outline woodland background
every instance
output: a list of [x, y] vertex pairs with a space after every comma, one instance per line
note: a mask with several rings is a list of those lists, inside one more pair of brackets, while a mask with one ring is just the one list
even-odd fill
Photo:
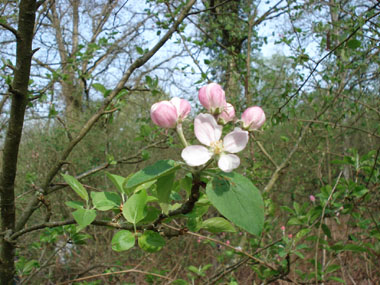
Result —
[[[378, 284], [380, 280], [378, 261], [380, 257], [380, 158], [380, 76], [380, 4], [375, 0], [296, 0], [263, 1], [249, 0], [180, 0], [112, 1], [100, 0], [78, 1], [48, 0], [42, 1], [23, 0], [0, 2], [0, 37], [1, 67], [0, 71], [1, 241], [1, 284], [53, 284], [96, 275], [75, 284], [205, 284], [313, 283]], [[126, 252], [115, 252], [110, 248], [115, 228], [96, 223], [77, 233], [71, 216], [72, 210], [64, 203], [78, 199], [60, 174], [76, 176], [91, 191], [116, 191], [104, 172], [126, 176], [160, 159], [180, 159], [181, 147], [176, 137], [153, 125], [149, 117], [150, 105], [177, 95], [192, 102], [194, 115], [201, 107], [197, 102], [197, 90], [208, 82], [217, 82], [225, 88], [227, 100], [235, 105], [238, 113], [252, 105], [262, 106], [268, 121], [240, 157], [242, 162], [238, 171], [252, 180], [264, 195], [266, 219], [262, 236], [256, 237], [242, 231], [227, 233], [193, 232], [187, 216], [167, 222], [182, 232], [166, 237], [166, 246], [158, 253], [146, 253], [137, 247]], [[217, 215], [211, 208], [207, 213], [191, 213], [211, 217]], [[102, 220], [110, 221], [114, 217], [105, 214]], [[184, 126], [191, 130], [189, 119]]]

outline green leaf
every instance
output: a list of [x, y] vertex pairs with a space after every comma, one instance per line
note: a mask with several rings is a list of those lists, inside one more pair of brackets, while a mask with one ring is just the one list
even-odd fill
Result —
[[113, 236], [111, 244], [113, 250], [118, 252], [127, 250], [135, 246], [135, 238], [134, 234], [129, 231], [125, 230], [122, 230], [118, 232]]
[[186, 281], [182, 279], [178, 279], [174, 281], [170, 284], [177, 285], [186, 285], [190, 284]]
[[300, 225], [304, 224], [298, 219], [299, 218], [293, 217], [292, 218], [291, 217], [287, 223], [287, 225]]
[[146, 230], [143, 235], [138, 238], [138, 243], [141, 249], [142, 249], [147, 252], [156, 252], [162, 249], [162, 248], [165, 244], [165, 239], [158, 233], [150, 230]]
[[305, 257], [301, 252], [297, 251], [293, 251], [293, 253], [300, 257], [302, 259], [306, 258]]
[[352, 49], [355, 49], [361, 46], [361, 41], [360, 41], [356, 39], [353, 39], [347, 42], [347, 46]]
[[[106, 174], [109, 179], [114, 185], [119, 192], [121, 193], [125, 193], [125, 191], [123, 185], [125, 181], [125, 178], [121, 176], [113, 174], [106, 172]], [[128, 192], [127, 194], [129, 194]]]
[[322, 224], [321, 227], [324, 233], [327, 237], [331, 239], [331, 232], [329, 228], [326, 224]]
[[80, 209], [84, 208], [84, 204], [82, 202], [76, 201], [68, 201], [64, 203], [69, 207], [76, 209]]
[[295, 240], [298, 241], [304, 237], [304, 236], [308, 235], [311, 231], [311, 229], [301, 229], [296, 235]]
[[175, 174], [174, 172], [164, 176], [160, 177], [157, 181], [157, 197], [160, 203], [168, 203], [170, 200], [170, 194], [172, 190], [174, 180], [175, 176]]
[[25, 275], [29, 275], [34, 268], [39, 268], [40, 266], [39, 262], [38, 261], [33, 259], [33, 260], [28, 261], [24, 266], [22, 270], [23, 270], [23, 274]]
[[173, 185], [175, 177], [175, 173], [174, 172], [162, 177], [160, 177], [157, 181], [157, 196], [159, 203], [160, 206], [163, 212], [163, 213], [167, 214], [169, 210], [169, 205], [170, 197], [173, 187]]
[[234, 172], [230, 173], [223, 173], [222, 176], [213, 178], [213, 180], [207, 184], [206, 191], [208, 197], [213, 206], [225, 217], [236, 225], [254, 235], [259, 235], [263, 229], [264, 221], [264, 203], [260, 192], [252, 183], [249, 179], [239, 174]]
[[123, 215], [127, 221], [131, 223], [136, 224], [140, 221], [147, 215], [146, 206], [148, 198], [147, 194], [145, 189], [142, 190], [132, 195], [123, 206]]
[[136, 47], [136, 51], [141, 55], [145, 54], [144, 53], [144, 51], [141, 47], [137, 46]]
[[346, 244], [345, 246], [344, 244], [343, 250], [348, 251], [361, 252], [365, 252], [368, 251], [364, 248], [358, 245], [352, 244]]
[[158, 209], [154, 207], [150, 206], [148, 206], [146, 212], [147, 210], [147, 213], [145, 217], [140, 221], [139, 220], [139, 224], [149, 224], [155, 221], [161, 213], [162, 212]]
[[87, 234], [88, 233], [84, 233], [78, 232], [80, 233], [75, 233], [72, 235], [70, 237], [73, 243], [76, 244], [80, 245], [82, 244], [86, 244], [86, 240], [92, 238], [91, 235]]
[[93, 83], [92, 86], [94, 89], [102, 93], [102, 94], [106, 93], [107, 89], [106, 90], [105, 86], [100, 83]]
[[345, 284], [346, 282], [342, 279], [338, 277], [332, 276], [331, 276], [327, 279], [339, 282]]
[[91, 196], [93, 204], [95, 208], [101, 211], [106, 211], [112, 209], [117, 208], [120, 206], [121, 202], [120, 196], [116, 193], [112, 192], [91, 192]]
[[202, 222], [201, 228], [202, 228], [213, 233], [228, 232], [236, 232], [236, 231], [232, 224], [228, 221], [221, 217], [215, 217], [206, 220]]
[[133, 188], [137, 186], [150, 181], [155, 180], [172, 172], [173, 172], [179, 168], [179, 164], [176, 163], [172, 160], [160, 160], [162, 161], [158, 161], [154, 164], [143, 169], [139, 171], [129, 178], [127, 182], [126, 183], [126, 188]]
[[325, 271], [325, 273], [331, 273], [339, 269], [340, 269], [340, 265], [333, 264], [333, 265], [328, 266]]
[[62, 174], [62, 175], [64, 179], [70, 186], [83, 200], [88, 201], [88, 194], [86, 190], [83, 186], [77, 179], [70, 175], [68, 175]]
[[129, 188], [128, 191], [132, 192], [130, 193], [136, 192], [134, 193], [141, 191], [143, 189], [147, 190], [151, 187], [156, 183], [156, 180], [151, 181], [146, 183], [144, 183], [135, 188]]
[[199, 217], [197, 218], [191, 217], [187, 219], [186, 227], [191, 231], [193, 232], [197, 232], [201, 229], [202, 223], [203, 221]]
[[89, 225], [95, 220], [96, 216], [96, 211], [91, 209], [77, 209], [76, 211], [72, 213], [73, 216], [76, 222], [83, 228]]

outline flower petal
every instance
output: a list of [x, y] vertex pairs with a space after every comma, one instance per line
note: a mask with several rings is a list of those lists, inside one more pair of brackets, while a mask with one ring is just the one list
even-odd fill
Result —
[[219, 159], [218, 163], [218, 167], [223, 171], [226, 172], [230, 172], [235, 169], [240, 165], [240, 161], [239, 157], [233, 154], [222, 154]]
[[182, 120], [186, 118], [189, 113], [191, 109], [191, 105], [190, 104], [187, 100], [176, 97], [175, 97], [170, 100], [170, 101], [175, 107], [176, 108], [179, 119]]
[[229, 103], [226, 103], [226, 104], [223, 111], [218, 117], [218, 122], [224, 125], [233, 120], [234, 120], [235, 116], [235, 111], [233, 105]]
[[226, 135], [223, 140], [223, 146], [225, 151], [232, 153], [236, 153], [242, 151], [246, 146], [248, 142], [249, 137], [247, 131], [244, 131], [239, 128], [234, 128], [236, 129], [232, 132]]
[[257, 106], [252, 106], [254, 107], [250, 107], [243, 112], [242, 117], [243, 127], [244, 129], [248, 129], [251, 131], [259, 129], [264, 123], [266, 119], [265, 113], [264, 112], [262, 108]]
[[150, 112], [152, 121], [157, 125], [164, 128], [175, 128], [177, 121], [178, 117], [177, 110], [173, 104], [171, 102], [167, 101], [162, 101], [152, 105], [151, 110]]
[[189, 166], [199, 166], [204, 164], [211, 159], [212, 155], [212, 154], [206, 147], [198, 145], [191, 145], [193, 146], [189, 146], [182, 150], [181, 156]]
[[197, 138], [201, 143], [205, 145], [210, 146], [212, 142], [216, 142], [220, 139], [222, 132], [222, 126], [219, 126], [213, 116], [209, 114], [200, 114], [195, 118], [194, 123], [194, 131]]

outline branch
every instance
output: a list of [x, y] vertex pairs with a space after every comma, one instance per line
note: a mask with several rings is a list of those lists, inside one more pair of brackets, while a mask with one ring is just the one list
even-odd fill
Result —
[[[186, 43], [186, 38], [182, 35], [181, 31], [177, 30], [177, 34], [181, 37], [184, 47], [186, 51], [193, 61], [196, 66], [197, 66], [201, 73], [205, 75], [207, 80], [210, 81], [210, 80], [207, 75], [208, 74], [204, 72], [202, 68], [199, 64], [199, 61], [195, 58], [193, 54], [188, 47]], [[173, 19], [174, 17], [174, 16], [170, 8], [170, 7], [169, 3], [166, 3], [168, 9], [172, 17]], [[232, 0], [228, 0], [224, 2], [226, 3]]]
[[278, 1], [274, 6], [273, 6], [269, 9], [261, 16], [260, 17], [260, 18], [255, 21], [252, 26], [253, 26], [253, 27], [258, 25], [266, 19], [267, 17], [268, 16], [274, 12], [274, 11], [277, 7], [283, 0]]
[[314, 120], [310, 120], [298, 119], [298, 121], [306, 122], [310, 122], [320, 124], [324, 124], [333, 125], [334, 127], [338, 127], [352, 129], [362, 132], [366, 133], [377, 138], [380, 138], [380, 136], [375, 134], [376, 130], [373, 132], [368, 131], [357, 127], [341, 125], [336, 123], [325, 121]]
[[[24, 229], [16, 232], [12, 234], [9, 238], [10, 241], [18, 239], [21, 236], [27, 233], [47, 228], [52, 228], [57, 227], [74, 224], [78, 224], [77, 223], [74, 219], [69, 219], [71, 220], [60, 221], [50, 222], [46, 222], [33, 226]], [[91, 225], [100, 226], [104, 226], [118, 229], [133, 230], [134, 230], [133, 226], [131, 225], [120, 225], [119, 223], [107, 221], [100, 220], [96, 220], [91, 223]], [[136, 228], [139, 229], [139, 227]]]
[[[210, 237], [204, 236], [200, 234], [194, 232], [188, 231], [184, 231], [181, 229], [176, 228], [167, 224], [162, 225], [168, 228], [179, 232], [183, 232], [186, 234], [198, 237], [199, 238], [204, 238], [224, 246], [231, 249], [236, 252], [238, 252], [246, 256], [252, 260], [274, 271], [279, 271], [274, 266], [248, 253], [231, 245], [218, 240]], [[288, 281], [293, 283], [291, 284], [296, 284], [293, 280], [288, 277], [286, 277], [282, 279]]]
[[5, 94], [5, 97], [4, 95], [0, 103], [0, 113], [1, 115], [4, 106], [7, 100], [10, 96], [9, 93]]
[[[301, 142], [306, 133], [309, 129], [313, 123], [313, 120], [310, 120], [302, 129], [300, 135], [292, 149], [281, 165], [277, 167], [275, 171], [272, 175], [270, 180], [264, 189], [264, 192], [269, 192], [279, 177], [281, 170], [285, 168], [291, 159], [294, 154], [298, 149]], [[341, 94], [344, 88], [346, 83], [342, 80], [339, 86], [335, 96], [330, 102], [330, 103], [323, 106], [321, 111], [314, 117], [314, 120], [316, 120], [322, 116], [328, 109], [328, 108], [334, 104], [337, 99]]]
[[58, 285], [72, 284], [73, 282], [77, 282], [95, 278], [120, 274], [131, 273], [138, 273], [146, 275], [150, 275], [154, 276], [170, 281], [170, 283], [174, 281], [174, 280], [166, 276], [155, 273], [144, 271], [136, 269], [130, 269], [126, 270], [113, 272], [110, 272], [106, 273], [98, 274], [90, 276], [79, 278], [61, 283], [58, 283]]
[[380, 111], [373, 107], [367, 104], [362, 102], [355, 98], [355, 99], [345, 95], [342, 95], [342, 97], [346, 98], [355, 102], [356, 103], [358, 103], [371, 110], [377, 113], [378, 116], [380, 116]]
[[[277, 114], [281, 113], [282, 109], [299, 93], [311, 77], [316, 70], [320, 63], [323, 61], [332, 54], [339, 48], [351, 39], [365, 24], [373, 18], [379, 15], [380, 13], [380, 12], [375, 13], [375, 14], [368, 18], [356, 28], [351, 33], [348, 37], [332, 49], [324, 56], [319, 60], [317, 62], [305, 80], [295, 92], [290, 96], [289, 97], [283, 105], [279, 107]], [[380, 3], [380, 2], [379, 2], [366, 11], [365, 13], [367, 13], [371, 10], [376, 8]]]
[[263, 146], [259, 141], [255, 140], [255, 141], [264, 155], [268, 158], [271, 163], [277, 168], [278, 168], [278, 166], [276, 162], [274, 160], [268, 153]]
[[212, 7], [211, 7], [201, 10], [196, 11], [189, 13], [189, 15], [193, 15], [202, 13], [207, 11], [216, 9], [216, 8], [224, 5], [228, 3], [229, 2], [234, 1], [232, 0], [225, 0], [224, 2], [217, 4]]
[[337, 180], [323, 208], [318, 229], [317, 238], [315, 249], [314, 265], [315, 273], [315, 280], [318, 280], [318, 251], [319, 243], [321, 232], [323, 221], [323, 220], [325, 217], [325, 211], [333, 195], [338, 184], [343, 173], [343, 171], [341, 171], [338, 176]]
[[245, 98], [247, 106], [250, 106], [252, 101], [250, 92], [249, 91], [249, 84], [251, 68], [251, 46], [252, 36], [253, 22], [257, 15], [257, 7], [256, 7], [253, 12], [249, 15], [248, 26], [247, 46], [246, 67], [245, 86], [244, 90], [245, 94]]
[[222, 278], [233, 271], [237, 269], [242, 265], [248, 262], [251, 259], [248, 257], [246, 257], [239, 260], [239, 261], [231, 265], [215, 274], [210, 278], [209, 278], [207, 283], [210, 284], [214, 284]]
[[[119, 94], [134, 71], [146, 63], [170, 38], [182, 22], [188, 15], [188, 13], [197, 0], [190, 0], [181, 13], [173, 25], [151, 50], [133, 62], [124, 74], [117, 85], [105, 99], [102, 105], [98, 110], [84, 125], [77, 135], [68, 145], [61, 155], [60, 159], [50, 170], [41, 188], [46, 193], [51, 183], [51, 182], [57, 174], [63, 163], [78, 143], [84, 138], [101, 116], [113, 99]], [[39, 202], [35, 197], [27, 206], [16, 226], [16, 231], [21, 230], [35, 210]]]
[[17, 30], [7, 24], [4, 24], [6, 23], [0, 21], [0, 26], [1, 26], [7, 30], [13, 33], [13, 34], [16, 38], [18, 41], [20, 38], [20, 36]]
[[205, 183], [200, 180], [199, 174], [193, 174], [193, 184], [192, 186], [190, 195], [188, 200], [179, 208], [170, 212], [166, 215], [167, 214], [160, 214], [160, 216], [153, 223], [148, 229], [155, 229], [164, 219], [181, 214], [186, 214], [192, 211], [196, 202], [198, 201], [200, 194], [200, 187], [206, 187]]
[[272, 175], [270, 180], [263, 190], [264, 193], [270, 191], [279, 177], [280, 173], [288, 164], [295, 152], [297, 151], [300, 144], [312, 123], [313, 122], [310, 122], [302, 128], [301, 133], [292, 149], [284, 160], [276, 169]]

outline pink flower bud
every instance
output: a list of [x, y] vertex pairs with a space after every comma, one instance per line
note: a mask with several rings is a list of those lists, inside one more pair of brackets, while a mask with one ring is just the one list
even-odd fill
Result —
[[285, 232], [285, 228], [286, 230], [285, 226], [281, 226], [281, 231]]
[[227, 245], [230, 245], [230, 241], [228, 239], [226, 242]]
[[242, 115], [243, 129], [245, 129], [251, 131], [259, 129], [264, 123], [266, 119], [264, 111], [260, 107], [256, 106], [252, 106], [254, 107], [250, 107], [244, 111]]
[[187, 100], [176, 97], [175, 97], [170, 100], [170, 101], [175, 107], [177, 111], [178, 119], [179, 121], [183, 121], [183, 119], [185, 119], [189, 113], [191, 109], [191, 105], [190, 104]]
[[231, 121], [235, 118], [235, 111], [233, 105], [229, 104], [231, 103], [226, 103], [226, 105], [223, 110], [221, 114], [218, 117], [218, 123], [225, 125], [226, 124]]
[[292, 233], [291, 235], [290, 233], [288, 236], [289, 239], [292, 239], [293, 237]]
[[223, 110], [223, 109], [226, 104], [225, 93], [221, 86], [219, 84], [215, 83], [211, 83], [207, 85], [200, 88], [198, 96], [199, 100], [201, 103], [210, 113], [215, 114], [220, 114]]
[[310, 201], [314, 203], [316, 199], [315, 200], [315, 196], [311, 195], [309, 197]]
[[186, 100], [176, 97], [168, 101], [161, 101], [152, 105], [150, 115], [151, 113], [151, 118], [154, 123], [159, 126], [165, 128], [175, 128], [178, 122], [182, 122], [183, 119], [186, 118], [189, 113], [191, 108], [190, 103]]

